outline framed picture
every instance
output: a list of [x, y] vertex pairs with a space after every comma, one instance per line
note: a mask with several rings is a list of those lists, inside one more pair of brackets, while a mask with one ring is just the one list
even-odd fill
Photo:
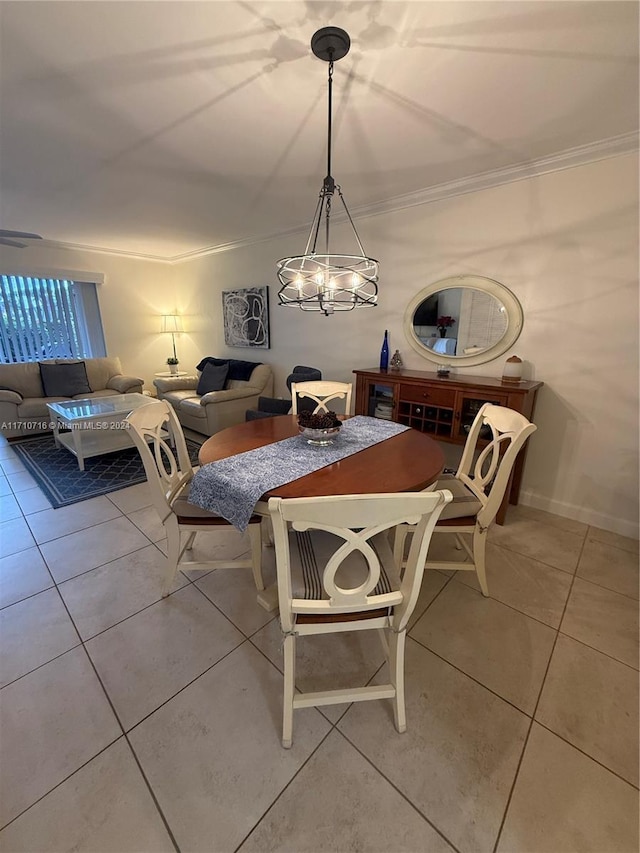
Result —
[[268, 286], [261, 286], [222, 292], [224, 335], [226, 345], [233, 347], [266, 348], [270, 347], [269, 332], [269, 311]]

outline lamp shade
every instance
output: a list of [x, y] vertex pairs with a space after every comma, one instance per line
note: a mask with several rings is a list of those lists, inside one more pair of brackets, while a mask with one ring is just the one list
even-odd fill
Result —
[[184, 332], [181, 315], [173, 314], [170, 315], [162, 315], [161, 320], [161, 332], [172, 333]]

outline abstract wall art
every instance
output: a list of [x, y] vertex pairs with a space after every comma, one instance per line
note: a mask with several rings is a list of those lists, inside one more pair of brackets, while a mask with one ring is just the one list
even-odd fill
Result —
[[226, 291], [222, 291], [224, 334], [226, 345], [234, 347], [269, 348], [269, 315], [268, 286], [262, 286]]

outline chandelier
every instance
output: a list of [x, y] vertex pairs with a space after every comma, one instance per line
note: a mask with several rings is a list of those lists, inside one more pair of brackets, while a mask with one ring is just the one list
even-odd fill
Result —
[[[337, 311], [348, 311], [358, 307], [375, 306], [377, 302], [378, 261], [366, 255], [340, 188], [331, 174], [332, 128], [332, 83], [334, 62], [344, 57], [350, 49], [350, 36], [338, 27], [324, 27], [316, 32], [311, 39], [311, 48], [315, 56], [329, 63], [328, 74], [328, 123], [327, 174], [322, 185], [304, 253], [298, 256], [283, 258], [277, 262], [277, 273], [281, 286], [278, 296], [281, 305], [297, 306], [305, 311], [323, 312], [327, 317]], [[334, 193], [337, 193], [355, 238], [359, 254], [340, 254], [330, 249], [330, 226]], [[317, 243], [322, 232], [323, 236], [320, 249]]]

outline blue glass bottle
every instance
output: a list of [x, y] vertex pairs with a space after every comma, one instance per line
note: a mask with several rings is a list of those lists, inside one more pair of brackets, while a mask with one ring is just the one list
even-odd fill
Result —
[[388, 371], [389, 357], [388, 330], [385, 330], [383, 344], [381, 349], [380, 358], [380, 371]]

